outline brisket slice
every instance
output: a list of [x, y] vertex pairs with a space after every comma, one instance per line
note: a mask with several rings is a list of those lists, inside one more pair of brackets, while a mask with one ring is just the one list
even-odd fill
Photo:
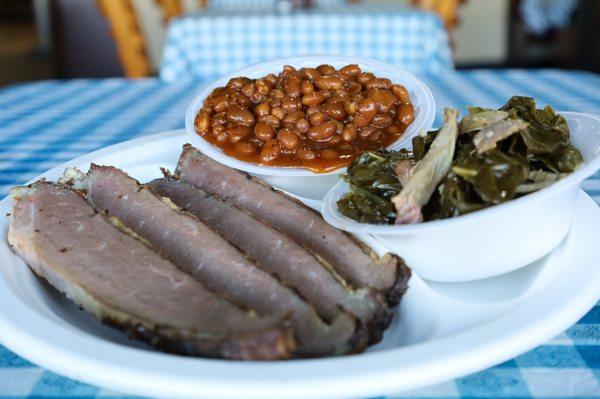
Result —
[[[353, 289], [345, 286], [339, 281], [308, 251], [290, 238], [235, 207], [205, 193], [182, 181], [158, 179], [147, 184], [160, 195], [168, 198], [178, 206], [191, 213], [216, 232], [254, 259], [259, 267], [275, 275], [287, 285], [292, 287], [303, 297], [313, 305], [321, 317], [331, 320], [338, 314], [340, 307], [352, 314], [368, 325], [386, 327], [392, 315], [378, 292], [369, 288]], [[379, 334], [374, 330], [374, 336]]]
[[324, 221], [320, 215], [300, 202], [272, 188], [261, 181], [242, 172], [218, 163], [188, 144], [184, 147], [178, 163], [176, 174], [183, 180], [211, 195], [215, 195], [270, 225], [313, 251], [326, 261], [344, 278], [356, 287], [372, 287], [385, 293], [390, 304], [396, 304], [403, 293], [403, 287], [410, 275], [408, 270], [399, 257], [389, 254], [379, 258], [369, 249], [344, 232], [336, 229]]
[[65, 188], [38, 181], [30, 187], [13, 189], [13, 212], [8, 234], [9, 245], [36, 273], [76, 303], [106, 323], [122, 329], [131, 337], [142, 339], [154, 346], [176, 353], [240, 359], [280, 359], [290, 357], [294, 342], [279, 318], [257, 316], [221, 299], [138, 240], [122, 232], [93, 210], [78, 194]]
[[325, 324], [310, 306], [292, 291], [278, 282], [274, 277], [257, 267], [254, 262], [223, 238], [193, 216], [181, 211], [171, 202], [158, 196], [148, 186], [140, 186], [138, 182], [114, 167], [92, 165], [88, 178], [88, 200], [97, 211], [105, 211], [108, 215], [117, 217], [129, 228], [167, 257], [178, 267], [193, 276], [209, 289], [241, 306], [256, 310], [261, 314], [288, 312], [298, 346], [298, 353], [306, 356], [346, 353], [361, 349], [365, 346], [365, 332], [358, 328], [354, 318], [340, 311], [330, 325]]

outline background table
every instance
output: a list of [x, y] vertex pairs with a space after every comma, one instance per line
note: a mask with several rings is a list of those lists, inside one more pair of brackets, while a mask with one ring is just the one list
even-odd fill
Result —
[[[0, 194], [5, 195], [10, 187], [21, 184], [53, 166], [93, 150], [138, 136], [183, 127], [183, 114], [188, 103], [201, 86], [202, 82], [184, 82], [168, 84], [152, 79], [138, 81], [112, 80], [98, 80], [52, 81], [14, 86], [0, 90]], [[600, 397], [600, 303], [574, 326], [553, 340], [506, 363], [469, 376], [435, 386], [394, 396], [428, 398], [532, 397], [539, 398], [574, 397]], [[580, 72], [536, 71], [502, 71], [475, 70], [456, 73], [452, 72], [421, 76], [434, 93], [438, 106], [436, 124], [440, 123], [443, 106], [463, 107], [474, 104], [489, 107], [498, 107], [514, 94], [534, 96], [540, 104], [549, 103], [557, 109], [600, 114], [600, 76]], [[117, 397], [121, 395], [70, 380], [39, 368], [0, 346], [0, 398], [34, 396], [65, 398], [80, 397]], [[600, 203], [600, 174], [584, 182], [584, 189]]]
[[231, 71], [258, 61], [302, 54], [338, 54], [369, 57], [388, 62], [418, 73], [435, 72], [453, 68], [447, 34], [442, 22], [436, 14], [415, 10], [392, 4], [357, 4], [344, 6], [325, 6], [308, 11], [288, 14], [279, 14], [272, 8], [242, 8], [234, 11], [217, 9], [176, 19], [169, 24], [160, 75], [164, 81], [175, 81], [192, 76], [201, 79], [213, 79]]

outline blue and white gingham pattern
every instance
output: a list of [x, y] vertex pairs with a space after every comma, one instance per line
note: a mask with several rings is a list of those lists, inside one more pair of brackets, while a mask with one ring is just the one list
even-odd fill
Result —
[[[260, 10], [274, 11], [280, 8], [278, 6], [279, 0], [209, 0], [208, 2], [207, 9], [211, 11], [216, 10], [230, 12], [230, 11], [251, 10], [255, 11]], [[346, 0], [312, 0], [312, 7], [318, 7], [322, 8], [329, 7], [339, 7], [348, 5]], [[293, 0], [281, 0], [286, 2], [290, 2]]]
[[563, 29], [567, 27], [573, 14], [577, 9], [581, 0], [525, 0], [520, 3], [519, 10], [527, 31], [537, 35], [542, 35], [552, 29]]
[[255, 11], [259, 10], [268, 11], [274, 11], [276, 8], [277, 0], [209, 0], [206, 9], [202, 11], [214, 12], [212, 11], [227, 12], [245, 10]]
[[281, 15], [272, 10], [259, 11], [242, 9], [236, 11], [210, 10], [175, 20], [169, 25], [160, 73], [161, 79], [171, 82], [189, 78], [212, 79], [254, 62], [302, 54], [332, 54], [361, 56], [379, 59], [418, 73], [437, 72], [453, 68], [447, 34], [441, 21], [435, 14], [387, 4], [383, 6], [372, 4], [341, 7], [330, 6], [309, 11]]
[[[183, 116], [187, 104], [201, 86], [200, 82], [184, 82], [168, 84], [152, 79], [138, 81], [112, 80], [79, 80], [63, 82], [52, 81], [14, 86], [0, 89], [0, 194], [7, 194], [9, 187], [20, 184], [58, 164], [93, 150], [141, 135], [183, 127]], [[575, 325], [553, 340], [510, 361], [470, 376], [415, 391], [394, 395], [389, 398], [494, 398], [501, 397], [524, 398], [600, 397], [600, 303]], [[441, 112], [444, 106], [464, 107], [473, 104], [497, 108], [514, 94], [533, 96], [542, 104], [548, 103], [561, 110], [570, 110], [600, 114], [600, 77], [585, 72], [533, 71], [514, 70], [510, 71], [475, 70], [421, 76], [433, 91], [438, 105], [437, 125], [441, 120]], [[122, 395], [73, 381], [44, 370], [0, 347], [0, 398], [47, 397], [63, 398], [86, 397], [118, 397]], [[600, 203], [600, 174], [584, 182], [584, 189]]]

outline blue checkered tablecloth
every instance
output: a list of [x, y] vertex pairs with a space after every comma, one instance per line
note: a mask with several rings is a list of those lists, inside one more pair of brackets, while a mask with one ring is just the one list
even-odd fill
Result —
[[[0, 192], [4, 195], [11, 186], [21, 184], [53, 166], [93, 150], [138, 136], [183, 127], [183, 114], [188, 103], [201, 86], [200, 82], [184, 82], [168, 84], [152, 79], [129, 81], [121, 79], [97, 80], [51, 81], [12, 86], [0, 90]], [[392, 397], [445, 398], [493, 398], [508, 397], [521, 398], [600, 397], [600, 303], [575, 325], [551, 341], [506, 363], [466, 377]], [[560, 110], [570, 110], [600, 114], [600, 76], [579, 72], [504, 70], [498, 71], [474, 70], [421, 76], [433, 91], [439, 108], [436, 123], [440, 122], [442, 108], [447, 105], [461, 108], [473, 104], [489, 107], [498, 107], [514, 94], [534, 96], [541, 104], [548, 103]], [[38, 367], [0, 347], [0, 398], [45, 397], [63, 398], [86, 397], [118, 397], [122, 395], [70, 380]], [[584, 182], [584, 189], [600, 203], [600, 174]]]
[[[269, 12], [277, 11], [281, 6], [278, 7], [279, 0], [208, 0], [207, 8], [209, 12], [217, 10], [221, 12], [225, 12], [245, 10], [250, 10], [254, 11], [259, 10], [265, 10]], [[312, 8], [342, 7], [354, 6], [345, 0], [312, 0], [311, 2]], [[397, 7], [400, 5], [396, 3], [391, 5], [391, 7]]]
[[160, 72], [161, 78], [166, 81], [175, 81], [192, 76], [201, 79], [212, 79], [254, 62], [300, 54], [338, 54], [370, 57], [391, 63], [417, 73], [436, 72], [453, 68], [447, 35], [442, 22], [435, 14], [411, 9], [391, 4], [359, 4], [345, 7], [328, 6], [307, 11], [281, 15], [271, 8], [229, 10], [215, 9], [174, 20], [169, 26]]

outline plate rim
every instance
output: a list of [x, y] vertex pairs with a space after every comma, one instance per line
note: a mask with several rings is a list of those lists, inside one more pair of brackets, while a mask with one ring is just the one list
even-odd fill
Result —
[[[509, 359], [554, 337], [576, 321], [595, 305], [600, 295], [600, 269], [584, 277], [575, 271], [565, 278], [561, 278], [561, 285], [578, 284], [578, 294], [570, 296], [563, 292], [553, 313], [540, 316], [533, 323], [527, 309], [540, 302], [547, 307], [547, 302], [542, 295], [550, 287], [557, 284], [555, 275], [545, 288], [511, 310], [511, 315], [504, 314], [495, 319], [457, 333], [425, 342], [387, 350], [343, 357], [277, 362], [238, 362], [223, 360], [184, 357], [128, 347], [92, 336], [56, 323], [31, 309], [22, 299], [11, 295], [5, 268], [0, 267], [0, 342], [19, 355], [41, 366], [71, 378], [88, 383], [134, 394], [172, 396], [204, 395], [208, 397], [282, 397], [284, 392], [288, 397], [359, 397], [390, 393], [437, 383], [476, 371]], [[49, 170], [36, 178], [54, 173], [68, 164], [89, 162], [105, 154], [124, 149], [146, 142], [184, 135], [186, 131], [176, 130], [138, 138], [101, 149], [74, 159]], [[581, 190], [575, 209], [594, 210], [594, 218], [588, 216], [581, 223], [589, 223], [593, 219], [600, 220], [600, 207]], [[418, 367], [405, 365], [406, 360], [428, 351], [438, 353], [436, 359]], [[512, 331], [505, 326], [507, 318], [520, 322], [520, 328]], [[484, 335], [492, 329], [502, 337], [481, 342]], [[249, 380], [247, 375], [267, 374], [273, 377], [260, 380]], [[288, 376], [299, 372], [304, 372], [301, 385]], [[185, 366], [187, 371], [175, 375], [171, 368]], [[4, 210], [11, 202], [7, 196], [0, 203], [0, 208]], [[9, 250], [5, 240], [7, 231], [3, 229], [2, 251]], [[449, 361], [455, 362], [456, 368], [445, 367]], [[5, 224], [7, 217], [2, 213], [0, 223]], [[426, 365], [428, 373], [421, 373]], [[397, 379], [400, 372], [404, 378]]]

